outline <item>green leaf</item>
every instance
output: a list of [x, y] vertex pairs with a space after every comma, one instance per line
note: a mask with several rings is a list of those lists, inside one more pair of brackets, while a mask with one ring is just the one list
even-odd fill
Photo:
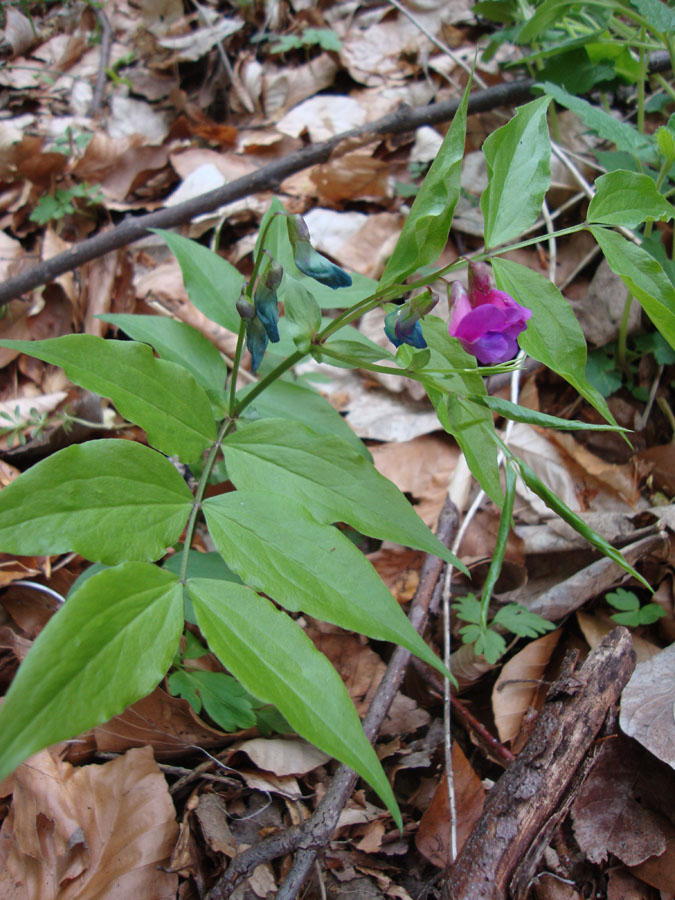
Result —
[[675, 216], [675, 208], [659, 193], [653, 180], [647, 175], [624, 170], [618, 170], [600, 176], [595, 183], [597, 191], [590, 203], [587, 215], [587, 221], [611, 225], [619, 225], [629, 228], [635, 228], [648, 219], [669, 219]]
[[210, 319], [237, 334], [241, 320], [235, 307], [245, 280], [235, 267], [222, 257], [197, 242], [164, 229], [151, 229], [163, 239], [176, 258], [182, 271], [184, 285], [192, 304]]
[[575, 513], [537, 477], [530, 467], [521, 460], [516, 458], [523, 482], [541, 498], [547, 506], [555, 512], [576, 531], [608, 558], [612, 560], [652, 592], [652, 589], [648, 582], [625, 560], [621, 553], [617, 550]]
[[510, 603], [500, 609], [492, 620], [491, 625], [501, 627], [521, 637], [535, 637], [548, 631], [555, 630], [555, 624], [530, 611], [525, 607], [517, 603]]
[[160, 356], [187, 369], [204, 389], [223, 395], [227, 372], [227, 368], [220, 353], [213, 344], [192, 326], [167, 317], [154, 315], [120, 314], [97, 315], [101, 320], [117, 326], [135, 340], [150, 344]]
[[452, 605], [458, 618], [468, 623], [480, 625], [482, 617], [482, 607], [480, 602], [473, 593], [458, 598]]
[[518, 36], [517, 44], [526, 44], [537, 42], [551, 26], [563, 19], [567, 13], [567, 8], [573, 4], [568, 0], [544, 0], [528, 18]]
[[647, 20], [650, 25], [659, 32], [667, 34], [675, 34], [675, 11], [666, 3], [660, 1], [662, 0], [631, 0], [631, 5]]
[[245, 587], [228, 586], [224, 589], [221, 583], [198, 579], [188, 583], [201, 631], [222, 663], [250, 693], [264, 701], [275, 705], [300, 736], [355, 770], [378, 792], [400, 828], [401, 818], [392, 790], [373, 749], [364, 734], [357, 714], [339, 675], [294, 621], [267, 600]]
[[671, 346], [675, 348], [675, 288], [656, 259], [644, 250], [614, 231], [598, 227], [590, 227], [591, 232], [600, 246], [610, 267], [622, 280], [630, 292], [638, 301], [655, 326]]
[[568, 302], [555, 285], [542, 275], [524, 266], [505, 259], [495, 258], [492, 262], [496, 281], [499, 288], [509, 293], [516, 301], [532, 310], [532, 317], [528, 322], [526, 331], [519, 336], [519, 344], [530, 356], [546, 365], [566, 380], [612, 425], [617, 426], [604, 398], [588, 381], [585, 374], [587, 350], [583, 332]]
[[5, 777], [28, 756], [58, 741], [71, 738], [110, 719], [154, 689], [172, 662], [182, 631], [183, 589], [175, 576], [147, 563], [131, 562], [91, 577], [56, 613], [37, 638], [19, 669], [0, 709], [0, 778]]
[[374, 466], [346, 443], [331, 436], [325, 436], [299, 423], [281, 419], [265, 419], [243, 425], [223, 442], [229, 476], [236, 486], [241, 490], [267, 489], [299, 501], [321, 523], [345, 522], [365, 534], [430, 552], [464, 571], [464, 566], [429, 530], [397, 487], [377, 471]]
[[490, 629], [482, 630], [480, 626], [472, 624], [459, 629], [464, 644], [474, 644], [474, 652], [478, 655], [483, 655], [486, 660], [489, 664], [494, 665], [497, 661], [506, 651], [506, 642], [502, 635]]
[[217, 549], [246, 583], [263, 592], [291, 611], [302, 610], [312, 616], [377, 639], [398, 643], [446, 675], [446, 670], [414, 629], [369, 562], [346, 536], [332, 526], [319, 524], [304, 507], [290, 498], [265, 490], [239, 491], [205, 500], [203, 507], [208, 527]]
[[179, 538], [194, 503], [191, 492], [173, 465], [158, 453], [136, 442], [108, 439], [68, 447], [44, 459], [5, 487], [0, 494], [0, 545], [5, 553], [50, 555], [74, 551], [91, 560], [111, 565], [127, 560], [156, 560]]
[[285, 304], [285, 316], [292, 327], [293, 340], [299, 348], [309, 347], [309, 343], [321, 327], [321, 310], [313, 295], [299, 280], [286, 275], [287, 289]]
[[279, 301], [285, 304], [297, 281], [312, 295], [322, 309], [346, 308], [373, 294], [378, 286], [376, 281], [358, 273], [351, 273], [352, 285], [338, 290], [322, 284], [300, 272], [295, 264], [287, 230], [286, 216], [277, 214], [287, 212], [278, 198], [273, 198], [267, 211], [261, 222], [256, 249], [257, 254], [261, 249], [261, 239], [268, 221], [272, 218], [263, 246], [269, 251], [273, 258], [283, 266], [285, 275], [277, 292]]
[[[482, 377], [478, 374], [466, 373], [425, 378], [424, 385], [428, 395], [436, 410], [441, 426], [456, 439], [465, 456], [470, 469], [490, 498], [501, 507], [503, 498], [497, 461], [498, 451], [495, 435], [493, 416], [489, 410], [475, 402], [464, 398], [468, 395], [484, 396], [486, 392]], [[441, 370], [445, 365], [451, 369], [471, 369], [476, 367], [476, 359], [463, 350], [457, 339], [449, 336], [447, 323], [438, 317], [431, 315], [424, 318], [422, 328], [430, 353], [429, 368]]]
[[[371, 342], [366, 343], [359, 340], [334, 339], [312, 349], [312, 355], [317, 361], [350, 369], [364, 365], [382, 364], [382, 359], [389, 363], [394, 363], [394, 355], [386, 348], [380, 347]], [[324, 348], [329, 352], [339, 354], [341, 359], [336, 359], [331, 355], [323, 352]]]
[[[332, 435], [345, 442], [349, 443], [352, 448], [367, 460], [372, 461], [372, 455], [344, 419], [328, 401], [313, 389], [305, 385], [282, 380], [270, 384], [255, 400], [250, 408], [259, 416], [276, 418], [281, 417], [301, 422], [327, 435]], [[237, 400], [242, 399], [253, 389], [254, 385], [248, 385], [237, 393]]]
[[481, 197], [480, 206], [484, 216], [486, 247], [494, 247], [518, 236], [535, 221], [541, 210], [543, 200], [550, 183], [550, 161], [551, 149], [546, 114], [551, 98], [543, 97], [518, 108], [512, 120], [491, 134], [482, 145], [488, 169], [488, 185]]
[[612, 115], [580, 98], [572, 95], [556, 85], [549, 82], [544, 82], [537, 85], [557, 102], [579, 116], [586, 126], [604, 139], [616, 145], [617, 149], [639, 156], [650, 150], [649, 140], [642, 135], [632, 126], [618, 120]]
[[[210, 717], [226, 732], [255, 727], [256, 720], [250, 700], [241, 684], [235, 679], [223, 673], [200, 670], [184, 670], [171, 674], [167, 680], [170, 692], [174, 695], [179, 695], [188, 700], [197, 713], [201, 712], [202, 706]], [[209, 582], [209, 584], [218, 584], [218, 582]]]
[[95, 393], [111, 399], [122, 416], [145, 430], [150, 444], [168, 455], [176, 455], [186, 462], [194, 461], [217, 437], [216, 426], [207, 395], [185, 369], [170, 362], [155, 358], [150, 347], [143, 343], [107, 340], [87, 334], [73, 334], [42, 341], [0, 341], [0, 346], [7, 347], [61, 367], [73, 382]]
[[505, 399], [488, 395], [478, 397], [474, 396], [469, 399], [475, 402], [485, 406], [504, 418], [537, 426], [555, 428], [559, 430], [600, 431], [610, 431], [623, 432], [630, 430], [617, 425], [610, 425], [602, 423], [590, 423], [579, 420], [569, 420], [546, 414], [513, 403]]
[[615, 591], [608, 593], [604, 598], [610, 605], [619, 610], [626, 611], [637, 611], [640, 606], [639, 598], [631, 591], [620, 588]]
[[446, 245], [455, 209], [461, 190], [461, 171], [466, 139], [466, 121], [468, 100], [472, 79], [470, 78], [453, 121], [413, 203], [393, 252], [380, 279], [380, 286], [403, 282], [409, 275], [438, 258]]

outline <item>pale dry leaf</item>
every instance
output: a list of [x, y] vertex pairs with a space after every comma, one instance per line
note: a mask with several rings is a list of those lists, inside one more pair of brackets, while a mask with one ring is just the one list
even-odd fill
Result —
[[239, 30], [243, 27], [244, 21], [239, 18], [229, 19], [223, 16], [219, 16], [215, 22], [207, 26], [190, 31], [184, 35], [159, 38], [158, 45], [173, 52], [175, 61], [198, 61], [214, 47]]
[[320, 91], [332, 85], [339, 68], [333, 56], [327, 53], [323, 53], [303, 66], [280, 69], [277, 64], [266, 63], [262, 68], [262, 76], [255, 97], [263, 96], [265, 114], [269, 118], [294, 107]]
[[29, 19], [13, 7], [7, 6], [5, 9], [6, 20], [4, 26], [4, 39], [12, 47], [12, 56], [17, 56], [23, 54], [34, 44], [37, 39], [36, 33]]
[[0, 848], [0, 891], [4, 897], [25, 900], [124, 900], [131, 896], [141, 896], [149, 900], [174, 900], [178, 876], [161, 871], [160, 865], [168, 863], [177, 835], [175, 812], [164, 777], [157, 766], [151, 748], [141, 748], [104, 764], [74, 768], [45, 751], [32, 757], [16, 771], [13, 806], [2, 827]]
[[[450, 822], [446, 776], [445, 772], [439, 781], [429, 808], [425, 811], [416, 834], [415, 843], [420, 853], [434, 865], [444, 869], [450, 862]], [[463, 847], [482, 813], [485, 796], [485, 791], [480, 779], [471, 766], [456, 740], [452, 748], [452, 763], [457, 815], [457, 840], [458, 852]]]
[[107, 118], [107, 132], [110, 138], [119, 139], [136, 135], [140, 135], [150, 144], [161, 144], [166, 137], [170, 127], [170, 121], [167, 114], [156, 109], [153, 105], [141, 100], [134, 99], [115, 94], [110, 101], [110, 114]]
[[[590, 615], [581, 611], [577, 611], [576, 615], [579, 626], [591, 649], [596, 649], [606, 635], [615, 628], [617, 623], [607, 616], [598, 614]], [[632, 631], [631, 636], [632, 644], [637, 663], [644, 662], [661, 652], [661, 648]]]
[[[620, 277], [611, 270], [606, 260], [602, 259], [582, 300], [570, 301], [572, 310], [581, 326], [587, 341], [597, 346], [602, 346], [616, 339], [624, 312], [627, 295], [627, 290]], [[641, 309], [638, 303], [633, 302], [629, 315], [627, 333], [631, 334], [640, 328], [641, 318]]]
[[244, 780], [249, 788], [267, 793], [273, 793], [278, 794], [290, 800], [300, 800], [302, 796], [302, 791], [295, 777], [291, 776], [279, 776], [268, 773], [263, 773], [259, 771], [247, 771], [242, 769], [238, 769], [238, 773]]
[[639, 505], [640, 497], [633, 466], [612, 464], [595, 455], [568, 433], [552, 430], [551, 438], [583, 472], [599, 483], [608, 497], [600, 497], [596, 494], [593, 505], [595, 509], [605, 509], [617, 506], [612, 501], [617, 497], [621, 502], [619, 508], [625, 508], [628, 504], [632, 509]]
[[262, 769], [279, 776], [298, 775], [304, 774], [326, 763], [331, 757], [309, 743], [299, 738], [295, 739], [276, 738], [266, 739], [261, 737], [235, 744], [232, 748], [246, 753], [253, 762]]
[[650, 857], [662, 855], [667, 845], [659, 817], [640, 802], [640, 767], [626, 742], [615, 739], [605, 743], [597, 756], [594, 766], [576, 798], [572, 811], [574, 833], [580, 848], [592, 863], [603, 863], [611, 853], [627, 865], [637, 865]]
[[620, 719], [621, 729], [660, 759], [675, 769], [675, 643], [638, 665], [622, 693]]
[[530, 642], [504, 665], [492, 691], [492, 706], [495, 723], [499, 737], [502, 742], [513, 741], [518, 735], [524, 715], [531, 706], [540, 687], [540, 682], [548, 665], [561, 634], [559, 629]]
[[277, 123], [277, 130], [292, 137], [299, 137], [306, 131], [314, 143], [329, 139], [335, 135], [363, 125], [367, 120], [365, 111], [357, 101], [349, 97], [334, 95], [322, 95], [312, 97], [293, 108]]

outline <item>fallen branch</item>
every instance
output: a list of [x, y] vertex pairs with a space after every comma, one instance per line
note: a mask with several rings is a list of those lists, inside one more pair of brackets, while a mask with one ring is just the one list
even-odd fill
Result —
[[[307, 877], [316, 859], [317, 851], [329, 843], [337, 826], [340, 814], [352, 792], [359, 776], [345, 765], [339, 765], [324, 797], [312, 816], [300, 826], [295, 826], [263, 840], [235, 857], [226, 872], [207, 895], [206, 900], [225, 900], [234, 888], [259, 865], [297, 850], [296, 858], [275, 900], [293, 900]], [[364, 720], [363, 727], [368, 738], [373, 742], [400, 687], [411, 653], [398, 646], [392, 656]], [[444, 565], [442, 560], [428, 554], [422, 569], [418, 586], [409, 614], [410, 623], [420, 633], [425, 624], [432, 595]], [[437, 536], [447, 546], [458, 528], [458, 513], [453, 503], [447, 500], [439, 517]]]
[[514, 762], [490, 791], [481, 817], [462, 850], [449, 879], [449, 895], [455, 900], [502, 900], [508, 896], [522, 897], [526, 894], [532, 872], [561, 817], [568, 809], [593, 760], [586, 761], [609, 713], [615, 705], [634, 668], [635, 660], [630, 633], [625, 627], [613, 629], [577, 672], [574, 657], [566, 658], [561, 675], [550, 689], [545, 706], [536, 721], [532, 735]]

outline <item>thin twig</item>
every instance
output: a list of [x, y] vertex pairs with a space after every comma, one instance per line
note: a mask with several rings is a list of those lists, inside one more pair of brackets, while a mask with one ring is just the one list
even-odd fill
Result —
[[103, 103], [107, 76], [106, 71], [109, 66], [110, 57], [113, 39], [113, 30], [109, 20], [103, 8], [99, 7], [96, 11], [97, 18], [101, 27], [101, 38], [99, 50], [99, 66], [91, 103], [89, 110], [89, 115], [93, 117], [97, 115], [100, 110]]
[[[407, 9], [397, 0], [388, 0], [388, 2], [409, 19], [417, 29], [429, 39], [433, 44], [450, 58], [457, 66], [461, 68], [471, 77], [472, 72], [472, 68], [452, 50], [449, 46], [434, 35]], [[473, 71], [473, 81], [485, 89], [489, 88], [487, 84], [477, 71]]]

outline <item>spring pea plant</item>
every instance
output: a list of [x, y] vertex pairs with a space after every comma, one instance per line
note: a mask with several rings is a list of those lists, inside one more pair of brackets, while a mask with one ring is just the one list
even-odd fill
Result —
[[[176, 658], [185, 618], [197, 625], [207, 645], [251, 697], [274, 706], [300, 735], [359, 772], [401, 822], [391, 789], [339, 676], [292, 616], [298, 611], [382, 641], [398, 643], [448, 677], [447, 671], [407, 620], [371, 565], [335, 523], [344, 523], [360, 533], [433, 553], [461, 570], [465, 568], [423, 523], [396, 487], [377, 473], [367, 450], [325, 400], [292, 377], [293, 367], [307, 356], [337, 366], [397, 374], [423, 383], [443, 428], [455, 437], [479, 483], [503, 512], [496, 562], [481, 600], [460, 607], [475, 647], [499, 655], [493, 636], [506, 628], [522, 634], [540, 633], [548, 626], [516, 604], [490, 618], [490, 595], [504, 551], [517, 477], [601, 551], [639, 579], [621, 555], [564, 505], [500, 440], [494, 416], [563, 429], [617, 428], [602, 396], [585, 378], [586, 344], [569, 306], [554, 285], [534, 271], [495, 255], [498, 247], [524, 246], [513, 241], [535, 222], [549, 184], [550, 143], [546, 118], [549, 96], [528, 103], [484, 143], [490, 181], [482, 197], [486, 242], [498, 288], [484, 263], [472, 267], [469, 292], [450, 286], [454, 308], [450, 326], [431, 312], [437, 302], [427, 286], [467, 264], [463, 259], [436, 271], [431, 267], [446, 244], [458, 198], [466, 129], [468, 90], [407, 218], [397, 245], [379, 282], [346, 273], [313, 249], [305, 223], [274, 200], [262, 222], [248, 284], [234, 267], [201, 245], [169, 232], [159, 232], [179, 261], [190, 300], [211, 320], [239, 335], [230, 376], [220, 355], [202, 335], [185, 324], [159, 317], [104, 315], [133, 340], [107, 340], [81, 334], [34, 342], [0, 340], [0, 344], [62, 367], [72, 381], [111, 400], [121, 415], [146, 431], [148, 446], [128, 440], [96, 440], [61, 450], [28, 470], [0, 493], [0, 550], [16, 554], [56, 554], [73, 551], [97, 564], [43, 630], [22, 664], [0, 710], [0, 778], [38, 749], [106, 721], [154, 689]], [[585, 223], [669, 342], [675, 339], [673, 289], [655, 258], [610, 229], [619, 219], [627, 226], [673, 209], [655, 190], [641, 191], [640, 174], [613, 174], [602, 179]], [[512, 369], [519, 346], [563, 377], [606, 419], [606, 427], [560, 420], [487, 395], [482, 375]], [[375, 346], [352, 326], [365, 312], [383, 305], [392, 349]], [[259, 380], [239, 390], [235, 386], [245, 344]], [[224, 468], [235, 490], [206, 498], [208, 479]], [[207, 529], [216, 552], [202, 555], [191, 548], [197, 524]], [[194, 494], [173, 463], [189, 465], [196, 482]], [[506, 460], [505, 488], [499, 474], [500, 453]]]

